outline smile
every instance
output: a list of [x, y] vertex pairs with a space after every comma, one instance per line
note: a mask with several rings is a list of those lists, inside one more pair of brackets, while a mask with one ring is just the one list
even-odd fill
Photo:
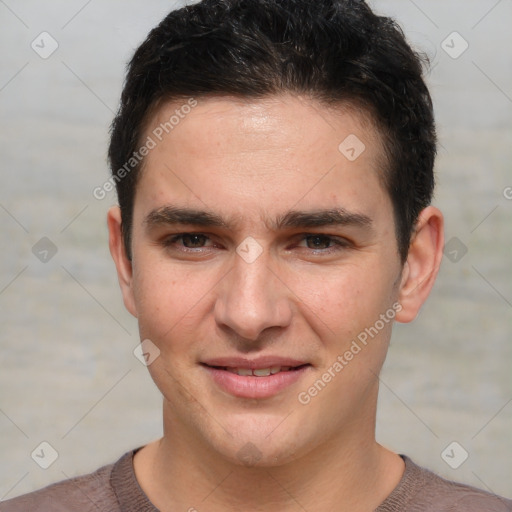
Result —
[[218, 369], [227, 371], [236, 374], [240, 376], [247, 376], [266, 377], [270, 375], [274, 375], [278, 373], [283, 372], [295, 371], [302, 367], [307, 365], [296, 366], [298, 367], [286, 366], [273, 366], [266, 368], [259, 368], [253, 369], [249, 368], [229, 367], [213, 367]]
[[239, 398], [260, 399], [270, 398], [282, 392], [300, 380], [313, 367], [309, 364], [299, 364], [295, 366], [287, 365], [249, 365], [255, 367], [250, 367], [246, 364], [238, 366], [210, 365], [204, 363], [200, 365], [206, 370], [207, 374], [212, 380], [214, 385], [226, 393]]

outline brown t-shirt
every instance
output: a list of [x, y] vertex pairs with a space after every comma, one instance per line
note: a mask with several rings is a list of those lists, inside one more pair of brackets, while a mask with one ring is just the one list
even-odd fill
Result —
[[[124, 454], [116, 463], [102, 467], [93, 473], [63, 481], [34, 492], [0, 503], [0, 512], [158, 512], [139, 486], [135, 476], [133, 465], [133, 456], [137, 449]], [[405, 471], [401, 480], [388, 498], [374, 512], [512, 512], [512, 501], [498, 497], [477, 489], [443, 479], [431, 472], [414, 464], [408, 457], [402, 456], [405, 462]], [[193, 503], [190, 510], [194, 510]]]

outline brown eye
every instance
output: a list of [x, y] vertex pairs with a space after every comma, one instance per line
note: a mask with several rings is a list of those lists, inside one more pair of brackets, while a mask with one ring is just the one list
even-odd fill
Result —
[[331, 237], [323, 235], [309, 235], [305, 237], [308, 248], [313, 249], [328, 249], [331, 245], [332, 241]]
[[300, 239], [298, 246], [302, 251], [306, 251], [308, 255], [316, 258], [325, 256], [325, 257], [339, 254], [353, 247], [353, 244], [345, 238], [321, 233], [305, 233], [300, 235]]
[[208, 239], [205, 235], [191, 233], [193, 234], [185, 234], [181, 235], [182, 242], [184, 247], [189, 248], [199, 248], [203, 247]]
[[181, 256], [185, 255], [198, 257], [207, 255], [222, 248], [218, 243], [215, 243], [209, 235], [201, 233], [188, 232], [186, 233], [181, 233], [162, 239], [161, 243], [165, 250], [176, 256]]

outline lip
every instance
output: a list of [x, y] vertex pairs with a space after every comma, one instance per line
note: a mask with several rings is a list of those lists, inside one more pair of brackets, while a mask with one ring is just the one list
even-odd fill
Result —
[[[271, 356], [265, 356], [252, 360], [238, 357], [214, 358], [200, 364], [212, 379], [222, 390], [235, 397], [251, 399], [265, 399], [276, 395], [298, 381], [308, 372], [311, 367], [309, 363], [290, 358]], [[267, 376], [241, 376], [218, 367], [228, 367], [254, 369], [259, 368], [268, 368], [272, 366], [284, 366], [301, 367], [297, 369], [281, 372]]]
[[300, 360], [279, 356], [262, 356], [255, 359], [249, 359], [241, 357], [221, 357], [209, 359], [201, 362], [202, 364], [210, 366], [243, 368], [251, 369], [262, 368], [267, 368], [273, 366], [290, 366], [295, 367], [308, 364], [307, 361]]

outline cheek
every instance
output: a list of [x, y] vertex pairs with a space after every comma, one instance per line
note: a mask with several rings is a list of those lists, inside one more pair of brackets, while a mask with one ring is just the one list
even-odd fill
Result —
[[346, 341], [355, 337], [366, 328], [374, 324], [391, 306], [393, 302], [393, 277], [388, 269], [362, 265], [348, 265], [335, 269], [328, 269], [324, 275], [302, 275], [296, 285], [301, 291], [297, 294], [302, 300], [306, 310], [310, 310], [309, 316], [310, 322], [330, 334], [329, 338]]
[[214, 285], [216, 272], [201, 271], [198, 267], [188, 267], [173, 265], [167, 261], [154, 258], [140, 259], [134, 269], [134, 294], [137, 307], [139, 326], [141, 337], [150, 339], [159, 346], [161, 350], [170, 348], [164, 346], [164, 340], [172, 339], [183, 344], [189, 344], [187, 332], [198, 325], [198, 317], [204, 314], [206, 308], [208, 308], [209, 292]]

